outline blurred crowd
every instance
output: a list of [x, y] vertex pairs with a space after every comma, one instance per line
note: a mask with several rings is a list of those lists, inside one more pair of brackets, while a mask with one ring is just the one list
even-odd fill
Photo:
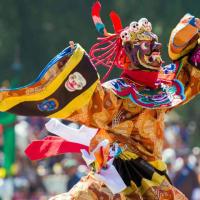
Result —
[[191, 147], [191, 140], [195, 132], [196, 126], [195, 122], [188, 122], [187, 124], [182, 122], [178, 114], [174, 112], [173, 112], [166, 117], [165, 138], [165, 147], [163, 151], [163, 159], [167, 165], [168, 169], [168, 174], [173, 184], [187, 196], [189, 200], [200, 200], [200, 147]]
[[[25, 156], [24, 151], [27, 146], [35, 139], [41, 139], [49, 134], [44, 127], [45, 127], [46, 119], [34, 117], [17, 117], [13, 125], [15, 134], [15, 161], [12, 167], [12, 173], [6, 174], [3, 168], [3, 154], [0, 150], [0, 199], [5, 200], [45, 200], [54, 195], [68, 191], [71, 187], [79, 181], [82, 176], [88, 173], [88, 169], [85, 164], [80, 154], [67, 154], [40, 161], [31, 161]], [[200, 148], [196, 147], [190, 148], [190, 139], [195, 130], [195, 122], [190, 122], [187, 124], [182, 123], [179, 117], [175, 112], [166, 118], [165, 140], [166, 138], [165, 147], [163, 154], [163, 159], [168, 166], [168, 174], [174, 185], [182, 191], [190, 200], [200, 200], [200, 189], [199, 185], [200, 181]], [[4, 130], [3, 126], [0, 126], [0, 148], [3, 144], [3, 134]], [[68, 124], [74, 128], [78, 128], [78, 125], [74, 124]]]
[[[72, 188], [74, 184], [78, 182], [82, 176], [88, 173], [88, 169], [82, 159], [81, 154], [68, 154], [59, 156], [44, 160], [38, 161], [30, 161], [26, 156], [24, 152], [25, 148], [30, 144], [32, 140], [44, 138], [48, 133], [44, 127], [46, 120], [42, 118], [32, 117], [17, 117], [14, 127], [15, 135], [15, 162], [12, 167], [12, 173], [8, 176], [3, 169], [3, 152], [0, 153], [0, 199], [5, 200], [45, 200], [54, 195], [65, 192]], [[3, 127], [0, 135], [0, 141], [2, 141], [3, 131]], [[78, 128], [74, 123], [69, 125]], [[3, 145], [3, 141], [0, 145]]]

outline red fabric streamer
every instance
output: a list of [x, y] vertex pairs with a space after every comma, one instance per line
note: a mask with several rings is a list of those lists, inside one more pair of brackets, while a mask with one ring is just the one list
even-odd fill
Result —
[[84, 149], [88, 151], [89, 149], [89, 147], [81, 144], [69, 142], [59, 137], [55, 136], [50, 136], [48, 137], [47, 137], [42, 140], [36, 140], [31, 143], [26, 149], [25, 152], [27, 156], [30, 160], [38, 160], [67, 153], [80, 153], [80, 149]]

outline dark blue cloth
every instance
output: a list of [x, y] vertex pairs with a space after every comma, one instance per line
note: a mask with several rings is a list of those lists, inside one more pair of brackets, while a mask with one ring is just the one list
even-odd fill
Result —
[[70, 178], [67, 184], [67, 191], [68, 191], [81, 179], [81, 175], [77, 173], [71, 177]]

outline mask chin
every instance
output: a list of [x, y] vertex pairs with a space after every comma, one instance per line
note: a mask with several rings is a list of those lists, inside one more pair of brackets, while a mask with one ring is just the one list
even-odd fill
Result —
[[161, 57], [160, 54], [153, 53], [149, 56], [144, 55], [144, 57], [145, 63], [153, 69], [154, 68], [155, 70], [159, 70], [163, 62]]
[[144, 56], [141, 56], [139, 50], [137, 53], [137, 58], [139, 62], [142, 67], [148, 70], [159, 70], [158, 67], [155, 67], [150, 64], [152, 63], [147, 63], [144, 58], [146, 56], [142, 55]]

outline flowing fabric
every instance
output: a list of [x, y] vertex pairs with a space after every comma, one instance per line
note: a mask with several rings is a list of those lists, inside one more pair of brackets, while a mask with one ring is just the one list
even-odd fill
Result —
[[77, 109], [87, 104], [91, 97], [96, 87], [98, 82], [98, 78], [97, 73], [87, 54], [81, 46], [77, 44], [74, 51], [69, 47], [57, 55], [44, 69], [38, 77], [34, 82], [26, 86], [16, 89], [0, 90], [0, 111], [5, 112], [9, 112], [14, 113], [19, 115], [34, 116], [41, 116], [53, 118], [64, 118], [68, 116]]
[[27, 156], [30, 160], [38, 160], [47, 158], [67, 153], [80, 153], [80, 150], [83, 149], [88, 150], [88, 146], [75, 143], [69, 142], [59, 137], [55, 136], [49, 136], [42, 140], [38, 140], [32, 141], [32, 143], [26, 148], [25, 152]]

